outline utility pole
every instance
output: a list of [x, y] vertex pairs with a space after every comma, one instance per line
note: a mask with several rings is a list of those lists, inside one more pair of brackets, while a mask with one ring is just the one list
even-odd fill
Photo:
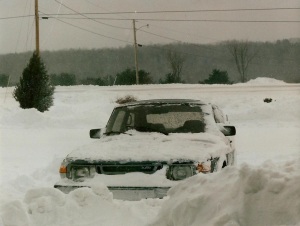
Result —
[[136, 76], [136, 83], [138, 86], [139, 82], [138, 67], [138, 62], [137, 51], [137, 47], [136, 34], [135, 19], [133, 19], [133, 24], [134, 40], [134, 46], [135, 60]]
[[35, 20], [36, 36], [36, 53], [39, 57], [40, 54], [39, 41], [39, 21], [38, 6], [38, 0], [35, 0]]

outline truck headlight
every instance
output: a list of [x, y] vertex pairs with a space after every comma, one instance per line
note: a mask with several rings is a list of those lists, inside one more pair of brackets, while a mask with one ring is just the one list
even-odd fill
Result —
[[94, 177], [96, 171], [95, 166], [73, 166], [71, 171], [72, 173], [72, 179], [74, 180], [81, 181], [85, 178], [90, 178]]
[[192, 176], [196, 174], [196, 169], [195, 165], [183, 164], [172, 164], [174, 165], [170, 165], [168, 170], [167, 173], [167, 178], [173, 180], [182, 180]]

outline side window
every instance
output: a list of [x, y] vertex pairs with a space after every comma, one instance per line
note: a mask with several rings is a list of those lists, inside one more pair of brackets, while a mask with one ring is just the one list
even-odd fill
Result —
[[225, 123], [226, 120], [225, 119], [223, 112], [215, 105], [213, 105], [212, 108], [213, 108], [214, 118], [216, 123]]
[[112, 127], [112, 131], [123, 131], [123, 128], [122, 130], [125, 115], [125, 111], [119, 111], [117, 115], [114, 123]]
[[127, 129], [128, 127], [131, 128], [129, 127], [133, 128], [134, 126], [135, 119], [135, 115], [132, 111], [131, 113], [129, 113], [126, 124]]

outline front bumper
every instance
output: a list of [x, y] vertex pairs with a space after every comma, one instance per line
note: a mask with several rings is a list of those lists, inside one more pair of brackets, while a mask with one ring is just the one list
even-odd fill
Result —
[[[162, 198], [166, 196], [168, 191], [171, 187], [125, 187], [109, 186], [108, 188], [113, 195], [114, 200], [115, 199], [119, 199], [123, 200], [136, 201], [143, 199], [152, 198]], [[78, 188], [85, 187], [87, 186], [73, 186], [55, 185], [54, 187], [65, 193], [68, 193]]]

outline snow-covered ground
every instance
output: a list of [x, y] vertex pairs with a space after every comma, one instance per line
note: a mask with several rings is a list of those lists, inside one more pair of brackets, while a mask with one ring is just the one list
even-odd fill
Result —
[[[259, 225], [300, 225], [300, 85], [264, 78], [258, 78], [245, 84], [225, 85], [161, 85], [104, 87], [92, 86], [56, 87], [54, 106], [47, 112], [41, 113], [33, 109], [21, 110], [11, 95], [13, 88], [0, 88], [0, 225], [67, 225], [109, 225], [139, 226], [148, 225], [224, 225], [228, 226]], [[53, 184], [59, 180], [58, 170], [61, 160], [74, 148], [93, 142], [89, 137], [89, 129], [104, 127], [118, 98], [129, 94], [141, 99], [168, 98], [184, 98], [199, 99], [219, 105], [228, 115], [231, 122], [237, 129], [236, 141], [237, 147], [237, 166], [228, 168], [219, 173], [208, 175], [198, 175], [183, 182], [170, 190], [169, 196], [162, 200], [151, 199], [134, 202], [114, 200], [106, 187], [101, 186], [90, 189], [79, 189], [66, 195], [53, 188]], [[264, 98], [273, 98], [271, 103], [264, 103]]]

